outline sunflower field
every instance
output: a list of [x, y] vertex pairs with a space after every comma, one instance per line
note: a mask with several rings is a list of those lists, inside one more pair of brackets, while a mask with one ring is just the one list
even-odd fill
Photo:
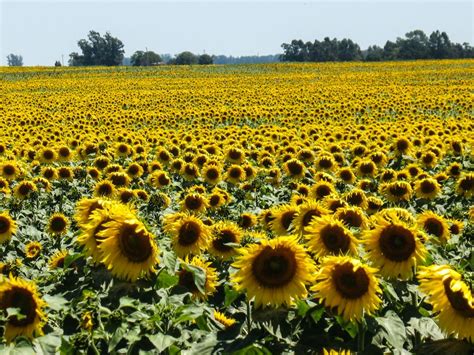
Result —
[[110, 353], [219, 354], [384, 354], [470, 354], [474, 349], [474, 90], [474, 59], [383, 63], [267, 64], [263, 65], [57, 68], [0, 68], [0, 354], [106, 354]]

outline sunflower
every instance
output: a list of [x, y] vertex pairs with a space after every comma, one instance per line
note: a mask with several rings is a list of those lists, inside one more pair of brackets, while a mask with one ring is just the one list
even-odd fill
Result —
[[324, 180], [322, 180], [314, 184], [310, 189], [310, 191], [309, 196], [317, 200], [321, 200], [336, 193], [336, 191], [333, 184]]
[[377, 222], [377, 218], [381, 218], [387, 220], [388, 222], [395, 221], [399, 220], [406, 224], [410, 226], [415, 226], [417, 223], [415, 218], [408, 210], [401, 208], [387, 208], [380, 211], [377, 215], [373, 216]]
[[364, 212], [361, 208], [357, 207], [345, 207], [339, 209], [335, 212], [334, 217], [338, 220], [342, 221], [346, 225], [352, 228], [358, 228], [362, 230], [367, 228], [368, 224], [368, 220]]
[[15, 180], [21, 174], [21, 170], [18, 165], [15, 161], [11, 161], [9, 162], [5, 162], [0, 165], [0, 172], [3, 177], [9, 181]]
[[284, 163], [284, 170], [287, 176], [288, 176], [293, 179], [298, 180], [303, 178], [305, 174], [306, 170], [305, 166], [302, 162], [297, 159], [294, 159], [294, 158], [289, 160]]
[[3, 211], [5, 212], [0, 213], [0, 244], [4, 243], [9, 240], [11, 236], [15, 234], [17, 230], [17, 226], [15, 222], [7, 211]]
[[338, 172], [337, 175], [341, 181], [342, 180], [345, 183], [349, 184], [353, 184], [356, 180], [356, 176], [355, 175], [350, 167], [343, 167], [345, 168], [341, 168]]
[[314, 218], [319, 217], [330, 214], [330, 211], [314, 200], [311, 199], [306, 201], [299, 205], [296, 215], [292, 222], [295, 232], [300, 235], [305, 235], [305, 229], [310, 223]]
[[191, 254], [196, 255], [200, 254], [202, 250], [206, 248], [210, 234], [209, 227], [203, 224], [202, 220], [192, 215], [185, 215], [174, 222], [172, 226], [167, 227], [172, 237], [172, 245], [178, 257], [182, 258]]
[[233, 318], [227, 317], [224, 313], [218, 312], [220, 311], [215, 310], [213, 314], [216, 321], [226, 329], [228, 329], [232, 327], [236, 322], [237, 321]]
[[293, 221], [296, 216], [298, 211], [298, 207], [293, 205], [280, 205], [272, 208], [272, 213], [273, 219], [270, 223], [270, 227], [275, 235], [286, 235], [291, 234], [292, 230], [294, 229], [293, 225]]
[[422, 214], [418, 216], [417, 221], [420, 227], [424, 229], [427, 234], [434, 236], [443, 244], [447, 242], [450, 238], [450, 231], [449, 226], [446, 219], [438, 215], [431, 211], [426, 211], [422, 213]]
[[456, 235], [461, 234], [464, 228], [464, 222], [459, 220], [451, 219], [450, 221], [449, 219], [450, 227], [449, 225], [450, 232], [451, 234]]
[[48, 265], [49, 264], [50, 269], [63, 268], [64, 264], [65, 258], [69, 255], [67, 250], [62, 250], [57, 252], [50, 258]]
[[336, 168], [337, 168], [337, 164], [332, 155], [329, 155], [325, 154], [318, 157], [315, 162], [315, 166], [319, 171], [323, 170], [324, 171], [330, 171]]
[[470, 173], [462, 176], [457, 180], [456, 187], [456, 192], [458, 195], [463, 196], [466, 198], [470, 198], [470, 197], [474, 196], [474, 173]]
[[436, 179], [432, 178], [423, 178], [425, 179], [420, 179], [415, 182], [415, 193], [418, 198], [426, 199], [430, 200], [436, 198], [436, 196], [440, 193], [441, 189], [440, 185]]
[[10, 278], [0, 278], [0, 308], [5, 314], [8, 308], [18, 308], [23, 317], [19, 319], [16, 315], [8, 317], [4, 325], [5, 328], [4, 337], [7, 342], [11, 342], [16, 336], [24, 336], [30, 338], [37, 336], [43, 335], [42, 328], [46, 320], [46, 316], [43, 310], [46, 304], [40, 297], [37, 290], [36, 284], [32, 282], [10, 276]]
[[[191, 261], [185, 260], [180, 271], [178, 273], [179, 280], [178, 284], [191, 292], [194, 298], [205, 300], [211, 295], [215, 293], [218, 279], [218, 275], [216, 269], [210, 266], [212, 264], [204, 260], [197, 256], [195, 256]], [[203, 285], [197, 286], [195, 274], [191, 269], [198, 268], [205, 272], [205, 280]]]
[[41, 169], [41, 176], [46, 179], [50, 181], [57, 179], [58, 177], [57, 169], [51, 166], [46, 166]]
[[413, 191], [411, 186], [408, 182], [402, 181], [393, 181], [395, 182], [385, 183], [380, 185], [380, 193], [386, 197], [386, 199], [392, 202], [408, 201], [411, 199]]
[[130, 176], [123, 172], [113, 172], [108, 175], [108, 178], [112, 183], [115, 187], [128, 187], [130, 183]]
[[167, 186], [171, 184], [171, 180], [167, 173], [164, 171], [159, 170], [155, 170], [148, 178], [148, 181], [151, 186], [158, 188], [162, 188]]
[[187, 163], [183, 165], [182, 173], [183, 175], [186, 180], [191, 181], [199, 177], [200, 173], [199, 174], [199, 169], [197, 165], [193, 163]]
[[47, 230], [49, 234], [58, 236], [59, 235], [63, 235], [67, 232], [68, 228], [69, 222], [68, 218], [63, 214], [61, 213], [55, 213], [49, 218]]
[[227, 169], [226, 174], [225, 180], [232, 184], [237, 184], [245, 180], [246, 176], [245, 171], [241, 166], [233, 164]]
[[81, 227], [87, 223], [88, 223], [92, 213], [97, 209], [102, 209], [109, 205], [110, 201], [100, 198], [83, 198], [77, 202], [75, 212], [74, 218], [77, 223]]
[[222, 167], [218, 164], [205, 164], [203, 168], [202, 169], [201, 173], [205, 181], [210, 184], [213, 185], [217, 184], [221, 179], [221, 175]]
[[54, 150], [47, 147], [46, 147], [44, 148], [43, 148], [39, 155], [40, 160], [44, 163], [50, 163], [54, 162], [57, 158], [56, 152]]
[[363, 209], [366, 209], [368, 205], [367, 198], [367, 197], [364, 191], [358, 188], [355, 188], [343, 195], [344, 200], [350, 205], [359, 207]]
[[143, 167], [139, 164], [135, 162], [133, 163], [132, 163], [127, 167], [126, 172], [129, 176], [130, 178], [135, 179], [140, 177], [143, 175], [144, 171]]
[[305, 234], [309, 248], [318, 259], [327, 255], [348, 254], [357, 255], [357, 246], [358, 242], [349, 229], [347, 229], [343, 222], [328, 215], [313, 218], [312, 222], [305, 229]]
[[26, 258], [31, 259], [35, 259], [41, 253], [42, 247], [41, 243], [36, 241], [32, 241], [32, 242], [27, 243], [25, 247], [25, 252]]
[[131, 218], [126, 215], [121, 215], [117, 216], [112, 216], [111, 220], [103, 224], [104, 228], [96, 234], [104, 240], [97, 246], [101, 252], [101, 261], [111, 272], [115, 276], [121, 279], [135, 281], [142, 275], [146, 275], [155, 270], [154, 268], [158, 262], [158, 258], [159, 250], [154, 240], [154, 236], [148, 231], [141, 221], [135, 218]]
[[374, 177], [377, 173], [377, 167], [375, 163], [371, 160], [361, 160], [357, 167], [357, 172], [359, 176], [366, 177]]
[[95, 185], [94, 190], [94, 197], [106, 197], [111, 198], [115, 196], [116, 190], [114, 184], [109, 180], [105, 179], [100, 181]]
[[376, 213], [381, 209], [383, 205], [383, 201], [380, 199], [374, 196], [370, 196], [367, 200], [368, 204], [367, 210], [366, 210], [369, 215]]
[[371, 314], [375, 312], [380, 306], [382, 302], [378, 294], [382, 293], [376, 275], [377, 270], [361, 263], [359, 260], [346, 256], [327, 256], [322, 262], [317, 276], [315, 285], [311, 287], [311, 291], [315, 292], [315, 296], [327, 307], [334, 309], [346, 320], [351, 321], [360, 321], [363, 317], [364, 313]]
[[375, 229], [368, 230], [363, 233], [363, 241], [367, 252], [367, 256], [374, 266], [379, 268], [381, 275], [390, 278], [410, 279], [412, 277], [414, 268], [425, 260], [427, 252], [420, 237], [420, 232], [412, 226], [405, 224], [392, 213], [390, 222], [382, 217], [375, 218]]
[[126, 188], [120, 188], [118, 189], [117, 190], [117, 197], [120, 202], [124, 204], [131, 203], [135, 198], [136, 197], [135, 192], [134, 190]]
[[408, 139], [404, 137], [400, 137], [394, 142], [393, 147], [394, 150], [396, 155], [408, 155], [412, 147], [411, 143]]
[[253, 227], [257, 224], [257, 218], [254, 214], [250, 213], [242, 213], [239, 218], [239, 219], [238, 223], [241, 228], [245, 229], [249, 229]]
[[460, 338], [465, 338], [471, 341], [474, 339], [474, 298], [469, 287], [462, 279], [460, 274], [447, 265], [433, 265], [428, 267], [422, 267], [418, 273], [419, 286], [420, 290], [426, 294], [428, 301], [432, 306], [438, 322], [440, 326], [446, 333], [455, 335]]
[[341, 198], [333, 197], [328, 197], [323, 200], [323, 205], [329, 210], [334, 213], [335, 212], [339, 209], [342, 208], [349, 206], [347, 202]]
[[196, 193], [188, 193], [181, 202], [181, 208], [183, 211], [187, 211], [191, 213], [197, 214], [204, 213], [207, 207], [208, 207], [208, 203], [205, 197], [200, 194]]
[[227, 259], [231, 257], [237, 253], [236, 248], [238, 244], [240, 244], [243, 234], [242, 230], [238, 227], [235, 223], [227, 221], [219, 221], [212, 226], [212, 233], [211, 240], [209, 246], [209, 250], [211, 254], [222, 259]]
[[307, 296], [307, 290], [305, 285], [312, 281], [316, 270], [315, 265], [302, 246], [298, 244], [296, 236], [280, 237], [270, 240], [261, 239], [261, 244], [252, 244], [240, 249], [240, 255], [232, 267], [239, 269], [231, 276], [231, 280], [235, 283], [237, 291], [246, 290], [248, 299], [253, 299], [256, 307], [269, 305], [278, 307], [284, 304], [291, 305], [294, 300], [303, 298]]
[[19, 199], [22, 200], [28, 198], [32, 193], [37, 191], [37, 186], [32, 181], [24, 180], [23, 180], [16, 185], [14, 189], [14, 196]]

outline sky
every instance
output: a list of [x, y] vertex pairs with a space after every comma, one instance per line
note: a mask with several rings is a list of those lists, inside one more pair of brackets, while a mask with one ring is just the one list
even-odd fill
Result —
[[197, 53], [220, 54], [236, 56], [274, 54], [282, 52], [281, 45], [295, 39], [310, 41], [326, 37], [349, 38], [356, 42], [364, 49], [373, 44], [383, 46], [387, 40], [393, 40], [414, 29], [420, 29], [429, 35], [434, 30], [446, 31], [453, 42], [474, 44], [474, 1], [360, 1], [315, 1], [272, 1], [268, 0], [252, 1], [191, 1], [164, 1], [142, 0], [135, 1], [89, 0], [61, 1], [19, 0], [0, 0], [0, 65], [7, 65], [6, 56], [10, 53], [23, 55], [24, 65], [53, 65], [56, 60], [67, 62], [70, 52], [79, 51], [77, 40], [87, 37], [88, 32], [93, 29], [104, 35], [107, 30], [125, 44], [125, 56], [130, 56], [137, 50], [152, 50], [160, 54], [169, 53], [173, 55], [187, 50]]

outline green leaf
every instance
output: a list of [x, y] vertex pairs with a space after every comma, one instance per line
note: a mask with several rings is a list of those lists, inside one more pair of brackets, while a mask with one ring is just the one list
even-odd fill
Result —
[[225, 284], [224, 289], [225, 294], [225, 298], [224, 303], [225, 307], [229, 307], [240, 295], [240, 292], [237, 291], [231, 287], [227, 284]]
[[138, 309], [137, 307], [136, 300], [132, 298], [128, 297], [121, 297], [120, 300], [120, 304], [119, 308], [123, 308], [130, 307], [128, 308]]
[[247, 347], [232, 353], [232, 355], [271, 355], [272, 353], [266, 347], [258, 345], [259, 344], [254, 344]]
[[302, 317], [304, 317], [310, 308], [308, 304], [304, 301], [302, 300], [300, 300], [296, 302], [297, 310], [298, 315]]
[[177, 257], [175, 253], [164, 249], [163, 252], [163, 262], [167, 269], [172, 273], [174, 273], [176, 270], [177, 261]]
[[160, 333], [148, 336], [148, 338], [150, 341], [155, 347], [158, 352], [162, 352], [172, 345], [176, 340], [174, 337]]
[[385, 314], [385, 317], [376, 317], [375, 319], [376, 321], [382, 329], [382, 335], [387, 342], [395, 349], [402, 349], [406, 339], [406, 330], [403, 322], [397, 314], [394, 311], [390, 310]]
[[322, 307], [320, 308], [318, 308], [311, 312], [310, 315], [314, 322], [317, 324], [323, 315], [325, 311], [326, 310]]
[[424, 317], [420, 318], [411, 318], [409, 322], [409, 327], [407, 327], [407, 331], [413, 335], [417, 332], [421, 335], [423, 339], [439, 340], [444, 338], [444, 336], [438, 325], [434, 322], [433, 318]]
[[55, 311], [59, 311], [63, 309], [66, 304], [68, 304], [68, 301], [64, 298], [60, 296], [58, 296], [44, 295], [43, 298], [44, 300], [47, 304], [49, 308]]
[[117, 328], [112, 337], [109, 343], [108, 350], [109, 353], [113, 351], [120, 341], [123, 339], [124, 335], [127, 331], [127, 330], [121, 327], [120, 327], [118, 328]]
[[158, 288], [168, 288], [174, 286], [178, 283], [179, 279], [179, 277], [175, 275], [169, 274], [166, 270], [162, 270], [159, 275], [157, 279], [156, 286]]
[[193, 274], [194, 282], [199, 291], [203, 294], [205, 294], [206, 273], [204, 269], [203, 268], [192, 265], [190, 265], [184, 264], [184, 269]]
[[36, 352], [28, 343], [24, 342], [20, 344], [10, 343], [8, 347], [3, 347], [5, 346], [0, 345], [0, 354], [5, 355], [36, 355]]
[[15, 317], [19, 320], [26, 318], [26, 315], [22, 314], [20, 308], [16, 308], [10, 307], [8, 308], [7, 309], [7, 319], [11, 317]]
[[53, 354], [57, 353], [58, 350], [61, 345], [61, 338], [59, 334], [55, 334], [53, 333], [35, 339], [33, 343], [33, 344], [36, 354]]
[[83, 254], [81, 253], [74, 253], [76, 254], [68, 255], [66, 256], [64, 260], [64, 268], [68, 268], [72, 263], [83, 256]]

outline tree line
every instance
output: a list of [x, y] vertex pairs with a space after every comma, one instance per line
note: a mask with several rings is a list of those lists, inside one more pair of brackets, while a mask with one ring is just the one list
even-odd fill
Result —
[[441, 32], [438, 30], [432, 32], [429, 37], [422, 30], [415, 30], [410, 32], [406, 33], [405, 38], [397, 38], [395, 42], [387, 41], [383, 48], [377, 45], [369, 46], [368, 50], [362, 51], [359, 45], [351, 40], [345, 38], [341, 40], [325, 37], [322, 41], [306, 42], [299, 40], [293, 40], [289, 43], [283, 43], [281, 46], [284, 52], [280, 57], [280, 61], [303, 62], [351, 61], [358, 61], [362, 60], [369, 61], [404, 60], [425, 59], [443, 59], [474, 58], [474, 48], [467, 43], [460, 44], [451, 42], [446, 32]]

